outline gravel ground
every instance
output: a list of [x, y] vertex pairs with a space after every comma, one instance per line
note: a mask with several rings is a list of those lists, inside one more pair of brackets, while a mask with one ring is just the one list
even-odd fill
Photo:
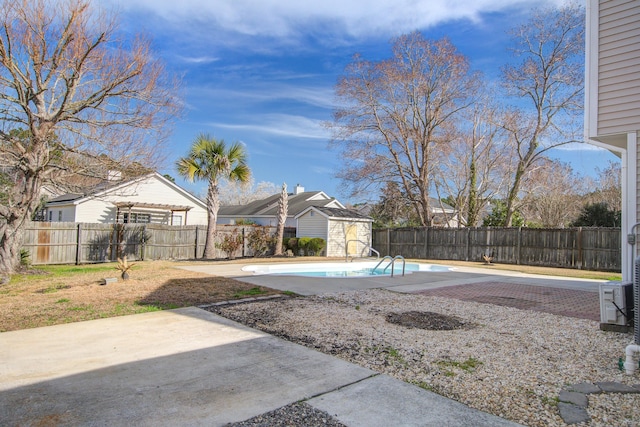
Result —
[[[432, 296], [399, 294], [383, 290], [368, 290], [346, 293], [217, 307], [210, 310], [241, 323], [422, 387], [489, 413], [529, 426], [563, 426], [557, 407], [559, 393], [566, 385], [584, 382], [615, 381], [630, 385], [640, 382], [635, 376], [627, 376], [617, 368], [618, 357], [624, 357], [624, 348], [633, 339], [632, 335], [600, 331], [597, 322], [532, 311]], [[591, 426], [640, 426], [640, 395], [609, 395], [590, 395], [589, 412], [592, 418]], [[300, 425], [300, 410], [309, 411], [302, 405], [291, 405], [262, 416], [267, 418], [250, 425]], [[303, 426], [336, 425], [326, 414], [320, 414], [320, 421], [304, 421]]]

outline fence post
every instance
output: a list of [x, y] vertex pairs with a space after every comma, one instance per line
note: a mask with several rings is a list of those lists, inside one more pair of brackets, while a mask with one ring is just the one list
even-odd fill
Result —
[[578, 265], [578, 269], [582, 269], [583, 267], [582, 238], [582, 233], [583, 229], [582, 227], [578, 227], [577, 234], [577, 245]]
[[81, 263], [82, 241], [82, 224], [78, 222], [77, 227], [77, 231], [76, 252], [76, 265], [78, 265]]
[[199, 225], [196, 225], [195, 228], [195, 239], [194, 246], [195, 244], [194, 253], [194, 259], [197, 259], [198, 257], [198, 246], [199, 242], [198, 241], [199, 229]]
[[429, 235], [430, 227], [425, 227], [425, 231], [424, 235], [425, 240], [424, 245], [425, 243], [425, 255], [426, 259], [431, 259], [429, 252]]
[[521, 255], [521, 249], [522, 231], [522, 227], [518, 228], [517, 242], [516, 261], [516, 265], [520, 265]]
[[390, 236], [391, 236], [390, 232], [390, 228], [387, 228], [386, 231], [387, 237], [386, 244], [387, 242], [386, 255], [390, 255], [391, 253], [391, 249]]
[[141, 241], [141, 261], [145, 261], [146, 241], [146, 224], [142, 227], [140, 239]]
[[466, 229], [466, 240], [465, 245], [466, 243], [465, 257], [465, 261], [467, 261], [468, 262], [470, 258], [470, 246], [471, 248], [470, 241], [471, 229], [472, 228], [468, 227]]

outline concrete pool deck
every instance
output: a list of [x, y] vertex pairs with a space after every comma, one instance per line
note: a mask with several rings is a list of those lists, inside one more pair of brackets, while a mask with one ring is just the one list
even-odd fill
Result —
[[253, 264], [248, 261], [244, 263], [222, 263], [182, 266], [180, 268], [212, 275], [227, 277], [260, 286], [264, 286], [283, 291], [291, 291], [303, 296], [367, 289], [375, 289], [380, 288], [403, 293], [412, 293], [445, 287], [490, 282], [495, 282], [577, 290], [598, 293], [600, 283], [606, 283], [606, 280], [579, 279], [554, 276], [545, 276], [501, 270], [490, 270], [485, 268], [461, 267], [454, 267], [454, 271], [444, 272], [413, 272], [404, 276], [397, 275], [393, 277], [383, 276], [336, 278], [294, 276], [270, 274], [266, 275], [256, 275], [251, 272], [243, 271], [242, 266]]

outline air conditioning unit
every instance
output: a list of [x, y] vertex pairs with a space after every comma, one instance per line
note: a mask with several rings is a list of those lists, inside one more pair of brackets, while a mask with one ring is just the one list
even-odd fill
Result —
[[600, 284], [599, 289], [600, 305], [601, 329], [606, 330], [615, 330], [625, 332], [633, 325], [634, 302], [633, 297], [633, 283], [623, 283], [611, 282], [609, 283]]

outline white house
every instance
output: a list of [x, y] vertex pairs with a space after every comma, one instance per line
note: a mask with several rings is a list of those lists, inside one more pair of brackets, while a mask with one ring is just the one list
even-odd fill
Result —
[[296, 237], [319, 237], [325, 239], [327, 245], [325, 251], [326, 256], [333, 257], [343, 257], [348, 255], [358, 257], [369, 256], [372, 240], [372, 227], [373, 219], [351, 210], [339, 208], [316, 206], [311, 206], [296, 215], [297, 224]]
[[110, 181], [100, 189], [88, 194], [66, 194], [52, 199], [46, 203], [44, 211], [44, 220], [51, 222], [116, 223], [152, 223], [170, 225], [192, 225], [207, 224], [207, 213], [206, 204], [179, 186], [157, 173], [152, 173], [129, 181], [119, 182]]
[[[256, 224], [264, 226], [277, 226], [278, 203], [281, 195], [278, 193], [267, 198], [255, 201], [245, 205], [221, 206], [218, 213], [217, 224], [228, 225], [232, 225], [242, 221], [250, 221]], [[288, 193], [288, 215], [285, 224], [286, 227], [297, 227], [296, 216], [311, 206], [315, 206], [344, 209], [345, 207], [337, 199], [330, 197], [322, 191], [312, 191], [306, 192], [303, 186], [297, 185], [292, 193]]]
[[627, 282], [633, 280], [633, 260], [636, 254], [633, 246], [627, 243], [627, 233], [636, 234], [640, 231], [637, 227], [640, 209], [638, 202], [639, 151], [638, 147], [640, 130], [640, 0], [588, 0], [586, 25], [585, 134], [586, 140], [592, 144], [608, 149], [621, 157], [622, 177], [622, 269], [623, 281]]

